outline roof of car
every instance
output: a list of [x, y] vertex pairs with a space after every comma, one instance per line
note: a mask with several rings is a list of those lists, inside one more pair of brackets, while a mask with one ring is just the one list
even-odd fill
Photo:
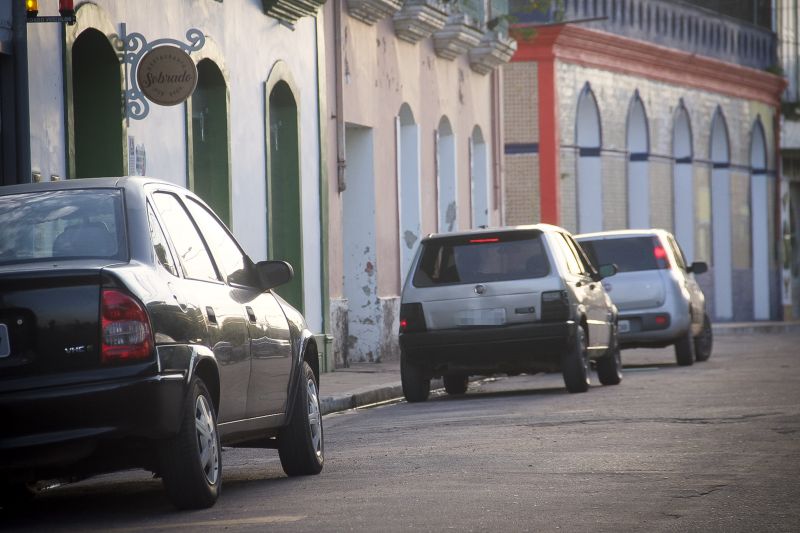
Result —
[[13, 185], [9, 185], [0, 187], [0, 195], [57, 190], [89, 188], [101, 188], [134, 186], [140, 186], [146, 183], [161, 183], [175, 185], [175, 184], [161, 179], [142, 176], [122, 176], [116, 177], [82, 178], [34, 183], [28, 183]]
[[467, 236], [493, 234], [500, 232], [529, 231], [536, 230], [543, 232], [549, 232], [558, 231], [567, 232], [563, 228], [548, 224], [536, 224], [532, 225], [505, 226], [469, 230], [443, 233], [432, 233], [427, 235], [423, 240], [442, 238], [460, 237]]
[[587, 239], [618, 238], [627, 237], [654, 236], [654, 235], [663, 236], [669, 234], [669, 232], [665, 230], [657, 228], [652, 228], [648, 229], [639, 229], [619, 230], [596, 232], [590, 233], [576, 234], [575, 236], [576, 240]]

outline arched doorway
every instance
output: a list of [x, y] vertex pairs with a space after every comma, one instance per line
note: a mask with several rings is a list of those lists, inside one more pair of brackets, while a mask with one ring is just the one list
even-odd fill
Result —
[[630, 104], [627, 119], [627, 143], [628, 159], [627, 163], [628, 209], [628, 228], [647, 228], [651, 227], [650, 218], [650, 194], [649, 171], [649, 133], [646, 113], [641, 99], [637, 90]]
[[750, 151], [750, 160], [751, 174], [750, 179], [751, 201], [751, 229], [753, 281], [753, 314], [755, 320], [766, 320], [770, 318], [769, 251], [769, 177], [767, 173], [767, 156], [766, 141], [763, 126], [759, 116], [752, 128]]
[[576, 119], [576, 143], [578, 147], [577, 190], [578, 232], [602, 231], [603, 227], [602, 163], [601, 158], [602, 137], [600, 116], [596, 100], [588, 82], [582, 90], [578, 100]]
[[710, 140], [710, 156], [712, 164], [711, 183], [712, 227], [712, 262], [714, 270], [714, 305], [716, 317], [725, 320], [730, 320], [733, 316], [732, 293], [732, 253], [730, 156], [728, 131], [726, 121], [720, 108], [717, 108], [712, 122]]
[[218, 66], [210, 59], [203, 59], [198, 64], [198, 83], [190, 101], [191, 123], [192, 133], [191, 146], [190, 185], [193, 191], [206, 201], [209, 205], [228, 226], [232, 226], [231, 211], [228, 118], [226, 82]]
[[674, 161], [673, 165], [674, 209], [675, 235], [689, 262], [694, 260], [695, 252], [694, 248], [695, 236], [695, 196], [693, 174], [693, 143], [691, 125], [689, 115], [681, 100], [674, 118], [672, 144]]
[[415, 121], [411, 108], [408, 104], [403, 104], [396, 118], [397, 134], [397, 167], [400, 228], [399, 242], [400, 246], [400, 285], [402, 286], [409, 268], [417, 244], [420, 238], [421, 228], [420, 183], [419, 128]]
[[79, 34], [71, 48], [73, 125], [72, 130], [74, 146], [74, 174], [70, 177], [81, 178], [125, 175], [125, 155], [123, 128], [121, 69], [119, 60], [108, 38], [98, 30], [89, 28]]
[[458, 230], [457, 211], [456, 152], [455, 137], [450, 122], [444, 115], [439, 122], [436, 138], [437, 183], [438, 191], [438, 232], [451, 232]]
[[487, 147], [480, 127], [476, 125], [473, 129], [470, 139], [470, 165], [471, 187], [472, 228], [488, 227], [489, 223], [489, 205], [490, 191], [488, 187], [488, 156]]
[[284, 81], [278, 81], [269, 94], [268, 110], [268, 203], [269, 258], [288, 261], [294, 269], [294, 278], [289, 284], [279, 287], [277, 292], [299, 310], [303, 311], [303, 281], [302, 226], [298, 122], [297, 104], [290, 86]]

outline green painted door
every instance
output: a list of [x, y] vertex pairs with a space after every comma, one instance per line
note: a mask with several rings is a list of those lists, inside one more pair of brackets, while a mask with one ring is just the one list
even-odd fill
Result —
[[294, 278], [290, 283], [277, 289], [278, 293], [299, 310], [303, 312], [302, 231], [300, 192], [299, 141], [297, 106], [289, 85], [280, 81], [269, 95], [269, 143], [268, 212], [269, 254], [270, 258], [288, 261], [294, 269]]

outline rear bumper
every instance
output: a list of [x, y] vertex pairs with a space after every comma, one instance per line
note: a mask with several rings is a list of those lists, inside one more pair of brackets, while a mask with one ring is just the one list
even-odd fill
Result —
[[452, 371], [461, 371], [488, 374], [493, 373], [555, 371], [559, 369], [561, 357], [575, 335], [576, 322], [570, 321], [443, 330], [401, 334], [399, 340], [404, 357], [426, 369], [431, 375], [439, 375]]
[[97, 442], [106, 439], [123, 439], [127, 441], [162, 438], [176, 434], [180, 426], [180, 416], [185, 390], [185, 376], [180, 373], [93, 382], [0, 393], [0, 412], [4, 413], [4, 423], [0, 428], [0, 470], [62, 465], [77, 461], [91, 454]]
[[[678, 316], [665, 310], [660, 311], [638, 312], [632, 312], [619, 313], [618, 324], [627, 321], [629, 330], [624, 332], [620, 326], [618, 333], [620, 348], [651, 347], [662, 347], [672, 344], [685, 333], [689, 325], [688, 317]], [[666, 317], [666, 323], [657, 322], [657, 317]]]

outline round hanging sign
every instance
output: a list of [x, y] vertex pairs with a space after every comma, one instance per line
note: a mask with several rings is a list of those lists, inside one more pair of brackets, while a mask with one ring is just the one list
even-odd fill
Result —
[[151, 101], [159, 105], [168, 106], [180, 104], [189, 98], [196, 87], [198, 75], [196, 66], [188, 53], [174, 46], [158, 46], [146, 53], [140, 60], [136, 74], [139, 87], [143, 94]]

